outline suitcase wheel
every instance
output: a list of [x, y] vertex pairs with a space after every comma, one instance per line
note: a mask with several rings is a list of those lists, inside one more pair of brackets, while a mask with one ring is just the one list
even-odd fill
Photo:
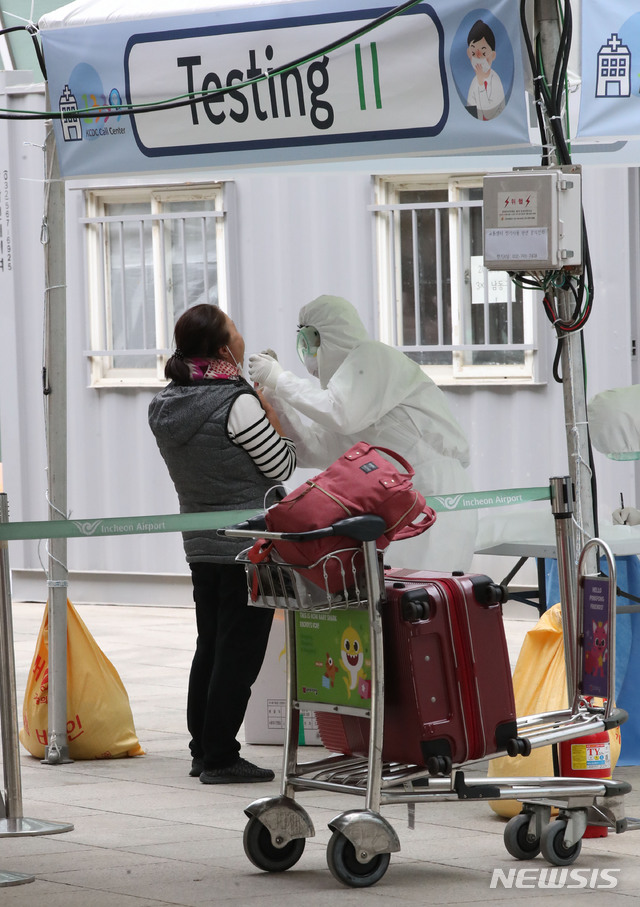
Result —
[[519, 755], [526, 756], [530, 755], [532, 748], [530, 740], [527, 738], [516, 737], [508, 740], [506, 746], [507, 754], [511, 757], [515, 757]]
[[452, 760], [450, 756], [430, 756], [427, 761], [427, 768], [430, 775], [435, 776], [442, 775], [447, 776], [451, 774], [452, 768]]

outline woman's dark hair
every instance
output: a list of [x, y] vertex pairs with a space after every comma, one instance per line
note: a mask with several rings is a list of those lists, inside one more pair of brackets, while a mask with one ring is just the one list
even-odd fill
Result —
[[174, 329], [176, 351], [168, 360], [165, 367], [165, 377], [183, 385], [190, 383], [190, 371], [185, 359], [196, 358], [217, 358], [220, 349], [228, 343], [230, 336], [225, 313], [217, 306], [210, 304], [199, 304], [188, 309], [179, 317]]
[[495, 36], [493, 31], [486, 23], [481, 20], [477, 20], [472, 27], [468, 35], [467, 44], [469, 45], [478, 41], [484, 38], [492, 51], [495, 51], [496, 41]]

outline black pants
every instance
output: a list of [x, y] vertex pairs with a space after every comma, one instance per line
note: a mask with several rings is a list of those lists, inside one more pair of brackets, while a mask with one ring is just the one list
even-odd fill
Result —
[[192, 738], [190, 744], [192, 756], [204, 760], [205, 769], [225, 768], [237, 759], [240, 747], [236, 737], [243, 721], [252, 686], [260, 670], [264, 658], [273, 616], [273, 610], [252, 607], [247, 604], [247, 588], [244, 567], [236, 564], [192, 563], [191, 567], [198, 637], [189, 679], [187, 710], [187, 725]]

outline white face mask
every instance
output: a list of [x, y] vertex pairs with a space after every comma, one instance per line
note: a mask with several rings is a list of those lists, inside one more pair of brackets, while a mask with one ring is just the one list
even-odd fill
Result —
[[303, 361], [306, 368], [310, 375], [317, 378], [319, 374], [318, 363], [318, 359], [317, 355], [312, 356], [308, 355], [305, 355]]
[[243, 371], [243, 365], [238, 363], [233, 353], [227, 345], [226, 347], [227, 351], [231, 357], [238, 371], [238, 375], [242, 377]]

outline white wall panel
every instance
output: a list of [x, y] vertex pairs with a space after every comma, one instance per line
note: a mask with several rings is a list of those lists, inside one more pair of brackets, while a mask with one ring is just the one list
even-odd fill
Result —
[[[3, 264], [7, 278], [0, 300], [0, 421], [4, 482], [12, 520], [47, 519], [46, 491], [47, 487], [41, 367], [42, 363], [44, 287], [42, 246], [40, 241], [43, 211], [44, 131], [41, 122], [1, 120], [0, 125], [0, 176], [2, 180]], [[30, 73], [4, 72], [0, 74], [1, 106], [21, 110], [36, 110], [45, 108], [43, 87], [31, 84]], [[18, 566], [24, 563], [37, 563], [37, 543], [16, 541], [9, 544], [10, 563]], [[8, 253], [11, 241], [11, 263]]]

